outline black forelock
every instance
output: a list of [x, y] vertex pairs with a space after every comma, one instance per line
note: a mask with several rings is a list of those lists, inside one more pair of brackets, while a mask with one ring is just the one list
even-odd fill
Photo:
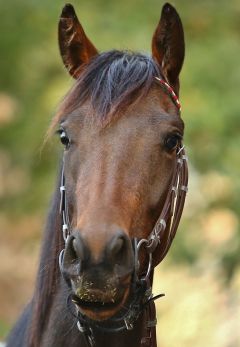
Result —
[[85, 68], [66, 98], [64, 104], [64, 109], [68, 109], [68, 111], [72, 111], [81, 105], [85, 101], [89, 99], [96, 114], [103, 119], [109, 114], [112, 115], [128, 106], [147, 94], [152, 84], [155, 77], [160, 76], [160, 72], [159, 67], [155, 61], [149, 56], [137, 53], [133, 53], [128, 51], [120, 51], [115, 50], [107, 52], [101, 53], [86, 65]]

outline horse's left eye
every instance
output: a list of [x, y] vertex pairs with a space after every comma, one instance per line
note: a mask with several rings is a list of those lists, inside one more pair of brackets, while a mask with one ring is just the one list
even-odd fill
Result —
[[66, 148], [69, 147], [70, 143], [70, 140], [66, 133], [67, 132], [63, 129], [61, 129], [57, 132], [59, 132], [61, 144], [62, 143]]
[[165, 140], [164, 144], [167, 150], [174, 150], [177, 146], [178, 145], [180, 140], [180, 136], [178, 135], [171, 135], [169, 136], [165, 139]]

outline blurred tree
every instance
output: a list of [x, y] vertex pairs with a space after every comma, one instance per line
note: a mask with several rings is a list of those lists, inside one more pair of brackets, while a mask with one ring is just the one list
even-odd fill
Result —
[[[240, 232], [238, 218], [240, 211], [240, 187], [239, 178], [240, 158], [239, 154], [240, 140], [239, 90], [240, 86], [240, 67], [239, 63], [240, 47], [240, 0], [203, 0], [199, 2], [184, 0], [176, 0], [175, 4], [182, 17], [186, 33], [186, 59], [182, 76], [181, 100], [183, 105], [183, 118], [186, 124], [186, 142], [191, 164], [191, 180], [189, 200], [180, 232], [169, 256], [174, 263], [190, 263], [199, 268], [205, 268], [212, 264], [217, 267], [215, 274], [230, 284], [239, 269], [240, 253]], [[12, 0], [8, 2], [1, 1], [0, 42], [1, 53], [0, 70], [0, 137], [1, 141], [0, 158], [0, 222], [8, 218], [9, 222], [2, 230], [10, 229], [11, 222], [19, 223], [30, 215], [37, 216], [39, 232], [54, 184], [60, 152], [54, 141], [47, 144], [41, 153], [41, 148], [45, 132], [59, 102], [72, 83], [64, 69], [58, 53], [57, 40], [57, 24], [63, 1]], [[103, 0], [81, 1], [74, 0], [73, 3], [87, 33], [99, 50], [130, 48], [130, 49], [149, 52], [152, 34], [159, 19], [162, 3], [156, 0], [127, 0], [117, 1]], [[4, 240], [4, 231], [0, 237]]]

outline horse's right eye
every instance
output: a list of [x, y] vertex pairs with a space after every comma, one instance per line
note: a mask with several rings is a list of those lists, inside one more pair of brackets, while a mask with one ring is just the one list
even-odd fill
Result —
[[68, 148], [70, 144], [70, 140], [65, 130], [64, 129], [60, 129], [58, 132], [60, 136], [60, 139], [61, 143], [66, 147], [64, 148]]

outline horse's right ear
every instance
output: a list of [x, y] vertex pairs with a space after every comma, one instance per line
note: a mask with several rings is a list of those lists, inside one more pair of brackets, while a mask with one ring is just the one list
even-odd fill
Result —
[[58, 29], [58, 36], [60, 52], [65, 66], [70, 74], [70, 75], [77, 79], [81, 73], [84, 64], [88, 63], [92, 57], [98, 54], [98, 52], [86, 35], [77, 17], [74, 9], [71, 4], [66, 4], [63, 9], [60, 18]]

